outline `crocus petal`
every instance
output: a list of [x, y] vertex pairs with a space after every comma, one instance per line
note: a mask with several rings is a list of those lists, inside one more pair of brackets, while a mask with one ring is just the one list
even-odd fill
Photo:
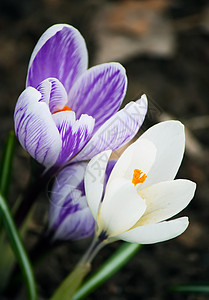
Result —
[[83, 238], [92, 235], [95, 226], [95, 222], [90, 210], [87, 204], [86, 198], [84, 194], [84, 174], [86, 169], [87, 163], [78, 163], [76, 164], [72, 164], [67, 166], [61, 170], [58, 175], [52, 189], [50, 201], [49, 220], [49, 231], [54, 232], [53, 238], [56, 239], [71, 239], [71, 240]]
[[[53, 186], [51, 193], [50, 201], [49, 220], [49, 232], [53, 232], [53, 239], [71, 239], [71, 240], [83, 238], [92, 235], [95, 227], [95, 222], [91, 212], [87, 204], [84, 187], [84, 174], [86, 170], [87, 163], [83, 162], [81, 163], [69, 164], [60, 171]], [[105, 180], [106, 182], [112, 169], [116, 161], [109, 161], [107, 165], [105, 176]]]
[[183, 124], [178, 121], [166, 121], [157, 124], [146, 131], [140, 138], [148, 139], [155, 145], [157, 149], [156, 158], [148, 177], [141, 187], [144, 188], [153, 184], [163, 181], [168, 181], [173, 179], [176, 175], [182, 160], [185, 146], [185, 141], [184, 128]]
[[14, 114], [15, 128], [16, 135], [21, 144], [29, 154], [39, 162], [48, 168], [52, 166], [56, 161], [60, 151], [62, 142], [57, 128], [52, 118], [47, 104], [43, 102], [38, 102], [41, 98], [41, 93], [32, 87], [28, 87], [27, 89], [23, 91], [18, 100], [16, 105]]
[[37, 87], [40, 82], [50, 77], [54, 77], [60, 80], [68, 93], [74, 83], [79, 76], [87, 69], [87, 65], [88, 61], [87, 52], [85, 42], [78, 30], [71, 26], [66, 24], [58, 24], [49, 28], [42, 36], [39, 40], [32, 54], [29, 65], [28, 72], [27, 81], [26, 86], [30, 86]]
[[37, 90], [42, 94], [42, 98], [39, 100], [48, 104], [49, 106], [50, 112], [53, 113], [61, 109], [66, 105], [67, 101], [67, 94], [65, 89], [61, 82], [55, 78], [48, 78], [40, 83], [37, 87]]
[[189, 222], [187, 217], [182, 217], [177, 219], [169, 221], [165, 221], [160, 223], [147, 225], [138, 227], [125, 232], [117, 236], [117, 238], [125, 241], [140, 244], [150, 244], [165, 241], [174, 238], [178, 236], [184, 232], [188, 226]]
[[99, 154], [92, 159], [87, 166], [87, 169], [86, 169], [84, 181], [85, 185], [85, 190], [88, 204], [93, 215], [96, 220], [98, 210], [103, 192], [105, 173], [106, 167], [111, 153], [110, 149], [109, 151], [105, 151]]
[[155, 162], [156, 152], [156, 148], [154, 144], [148, 140], [144, 139], [138, 139], [135, 143], [131, 144], [122, 154], [118, 160], [109, 178], [108, 185], [108, 186], [112, 184], [111, 182], [118, 178], [124, 178], [128, 180], [131, 182], [133, 177], [134, 171], [136, 169], [140, 170], [148, 176], [149, 172], [152, 167], [153, 163]]
[[104, 198], [99, 211], [97, 224], [98, 223], [99, 230], [107, 232], [108, 236], [112, 237], [121, 233], [127, 230], [133, 226], [139, 219], [145, 211], [146, 205], [145, 201], [141, 198], [133, 184], [127, 180], [123, 179], [118, 179], [113, 188], [106, 190]]
[[37, 86], [36, 90], [40, 92], [41, 93], [41, 97], [39, 101], [39, 102], [43, 102], [47, 104], [49, 107], [50, 95], [51, 91], [51, 87], [52, 85], [48, 79], [47, 79], [43, 81]]
[[[72, 213], [69, 213], [69, 209], [67, 216], [59, 226], [55, 232], [53, 239], [70, 240], [76, 240], [88, 237], [92, 235], [94, 233], [95, 223], [94, 219], [88, 206], [87, 205], [86, 197], [84, 195], [83, 197], [79, 197], [79, 204], [77, 210]], [[72, 199], [72, 202], [76, 200]]]
[[106, 175], [104, 181], [104, 190], [105, 190], [107, 183], [109, 179], [111, 173], [117, 161], [115, 160], [110, 160], [107, 165], [106, 170]]
[[61, 165], [66, 163], [68, 161], [80, 151], [88, 141], [90, 139], [94, 126], [94, 119], [90, 116], [86, 115], [82, 115], [79, 120], [75, 120], [75, 113], [72, 111], [64, 111], [53, 114], [53, 118], [62, 138], [62, 148], [59, 156], [57, 161], [57, 165]]
[[114, 151], [127, 143], [135, 136], [143, 122], [146, 113], [146, 109], [147, 105], [146, 98], [143, 98], [140, 104], [133, 102], [128, 103], [123, 109], [118, 112], [102, 125], [87, 144], [79, 154], [75, 158], [76, 162], [77, 161], [85, 159], [90, 159], [94, 156], [103, 151], [110, 149]]
[[84, 196], [85, 192], [84, 191], [84, 174], [86, 169], [87, 163], [82, 162], [82, 163], [71, 164], [65, 167], [59, 172], [53, 185], [53, 186], [50, 197], [50, 208], [49, 223], [49, 227], [52, 227], [52, 224], [58, 223], [59, 224], [58, 216], [60, 215], [60, 210], [64, 205], [65, 200], [70, 193], [71, 195], [73, 190], [79, 190], [80, 196]]
[[106, 63], [91, 68], [87, 71], [81, 75], [74, 85], [69, 94], [69, 105], [76, 113], [77, 118], [78, 118], [85, 113], [92, 116], [96, 120], [94, 132], [119, 109], [126, 92], [127, 82], [127, 78], [125, 73], [125, 69], [118, 63]]
[[145, 199], [147, 205], [147, 209], [145, 213], [134, 227], [145, 225], [152, 223], [157, 223], [165, 220], [175, 215], [185, 208], [189, 203], [193, 197], [195, 191], [196, 185], [194, 182], [187, 180], [180, 179], [171, 181], [158, 183], [142, 190], [139, 193], [142, 198]]

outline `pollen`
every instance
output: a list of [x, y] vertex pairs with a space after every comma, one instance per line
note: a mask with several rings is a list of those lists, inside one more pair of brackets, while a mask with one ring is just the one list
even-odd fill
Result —
[[53, 114], [64, 111], [72, 111], [72, 109], [66, 105], [67, 106], [65, 106], [61, 109], [54, 112], [53, 113]]
[[133, 183], [135, 187], [138, 183], [142, 183], [146, 180], [147, 176], [144, 172], [144, 175], [143, 172], [140, 170], [139, 169], [135, 169], [133, 175], [132, 183]]

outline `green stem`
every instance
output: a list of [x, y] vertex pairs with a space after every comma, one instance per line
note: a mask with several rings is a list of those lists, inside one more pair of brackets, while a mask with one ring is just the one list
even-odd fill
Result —
[[91, 266], [91, 262], [100, 249], [104, 246], [106, 242], [105, 240], [100, 240], [97, 236], [93, 239], [92, 243], [87, 251], [81, 260], [75, 268], [60, 285], [50, 300], [67, 300], [72, 299], [73, 296], [78, 288], [81, 284], [83, 280], [83, 279], [90, 270]]
[[36, 288], [35, 283], [33, 272], [27, 255], [23, 245], [20, 237], [13, 220], [8, 207], [6, 201], [2, 195], [0, 193], [0, 216], [2, 217], [5, 228], [5, 229], [10, 240], [11, 245], [13, 250], [15, 254], [21, 269], [25, 280], [28, 292], [28, 299], [32, 300], [36, 300], [37, 298]]
[[127, 263], [130, 259], [142, 246], [137, 244], [125, 243], [124, 243], [94, 274], [89, 278], [73, 296], [72, 300], [79, 300], [84, 298], [87, 296], [94, 290], [99, 286], [101, 285], [112, 276]]

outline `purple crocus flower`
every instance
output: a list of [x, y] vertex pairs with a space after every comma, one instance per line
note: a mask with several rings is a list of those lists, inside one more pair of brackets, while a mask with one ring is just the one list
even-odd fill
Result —
[[14, 116], [16, 134], [21, 144], [30, 155], [48, 169], [54, 165], [58, 167], [70, 162], [88, 160], [100, 152], [108, 149], [115, 150], [131, 140], [141, 126], [147, 110], [147, 103], [146, 96], [135, 102], [131, 102], [118, 112], [126, 92], [127, 80], [125, 69], [118, 63], [108, 63], [95, 66], [87, 70], [88, 58], [85, 42], [80, 33], [73, 27], [66, 24], [58, 24], [49, 28], [40, 38], [33, 52], [29, 63], [26, 87], [17, 101]]
[[[82, 162], [68, 165], [61, 170], [56, 178], [55, 182], [52, 189], [50, 202], [49, 219], [49, 232], [51, 235], [53, 240], [59, 239], [64, 240], [75, 240], [88, 237], [94, 233], [95, 225], [95, 221], [91, 212], [88, 206], [85, 194], [84, 185], [84, 175], [88, 164], [86, 162]], [[105, 185], [116, 162], [117, 161], [113, 160], [108, 163], [105, 175]]]

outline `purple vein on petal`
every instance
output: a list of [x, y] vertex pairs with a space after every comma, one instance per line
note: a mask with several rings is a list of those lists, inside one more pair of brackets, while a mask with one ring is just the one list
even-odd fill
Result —
[[36, 87], [44, 80], [50, 77], [57, 78], [64, 86], [67, 92], [68, 93], [75, 81], [86, 69], [88, 60], [87, 56], [87, 52], [84, 39], [76, 29], [68, 25], [64, 25], [62, 29], [58, 31], [46, 41], [36, 54], [29, 67], [28, 74], [27, 82], [27, 86], [31, 86]]
[[53, 232], [54, 230], [54, 239], [77, 239], [89, 236], [93, 233], [95, 223], [93, 218], [88, 207], [86, 199], [83, 194], [84, 192], [83, 188], [84, 174], [86, 167], [87, 163], [80, 163], [76, 164], [71, 164], [67, 166], [59, 173], [53, 186], [50, 204], [49, 221], [49, 230]]
[[79, 202], [75, 203], [76, 200], [79, 199], [79, 191], [77, 190], [73, 190], [75, 191], [71, 191], [67, 196], [63, 204], [62, 203], [62, 207], [59, 208], [59, 215], [54, 224], [53, 229], [55, 230], [60, 226], [67, 216], [76, 212], [81, 209], [79, 207]]
[[[95, 225], [95, 221], [88, 207], [85, 208], [80, 210], [76, 212], [67, 216], [60, 224], [54, 232], [54, 234], [53, 239], [72, 240], [76, 240], [88, 237], [92, 235], [94, 231]], [[86, 197], [82, 197], [79, 201], [86, 201]]]
[[94, 126], [94, 119], [87, 115], [82, 115], [79, 120], [75, 120], [75, 113], [72, 111], [67, 111], [63, 112], [60, 112], [53, 115], [53, 118], [55, 122], [62, 139], [62, 148], [56, 163], [58, 165], [62, 165], [66, 163], [80, 151], [85, 145], [91, 137]]
[[51, 166], [55, 163], [61, 148], [61, 140], [56, 126], [53, 121], [47, 104], [43, 102], [39, 102], [41, 95], [37, 90], [29, 86], [20, 96], [17, 102], [15, 109], [14, 116], [15, 126], [15, 130], [17, 137], [21, 144], [32, 157], [36, 159], [39, 163], [43, 164], [47, 167]]
[[94, 156], [103, 151], [111, 149], [113, 151], [121, 147], [127, 143], [135, 136], [143, 122], [146, 114], [147, 106], [147, 102], [146, 98], [142, 98], [143, 105], [133, 102], [128, 103], [123, 109], [119, 111], [102, 125], [82, 150], [72, 161], [78, 161], [84, 159], [90, 159]]
[[[80, 175], [80, 184], [78, 180], [75, 188], [69, 187], [69, 193], [63, 202], [62, 207], [60, 210], [53, 227], [53, 229], [55, 232], [55, 238], [70, 239], [77, 239], [86, 237], [92, 235], [95, 227], [95, 223], [90, 211], [87, 205], [87, 201], [85, 195], [84, 184], [84, 180], [83, 178], [87, 163], [79, 163], [67, 166], [61, 173], [68, 172], [69, 179], [68, 182], [71, 182], [70, 177], [72, 174], [76, 174], [76, 169], [82, 169], [82, 176]], [[108, 162], [105, 175], [104, 190], [111, 172], [116, 162], [114, 159]], [[62, 187], [67, 181], [63, 182], [59, 191], [62, 195], [63, 190]], [[53, 189], [56, 190], [56, 187]]]
[[66, 105], [67, 101], [67, 94], [64, 87], [60, 81], [58, 79], [54, 78], [47, 78], [47, 79], [43, 81], [38, 85], [37, 90], [41, 93], [42, 97], [39, 101], [47, 103], [52, 114], [55, 112], [60, 110]]
[[118, 110], [121, 104], [125, 94], [127, 85], [127, 80], [124, 68], [120, 64], [116, 63], [107, 63], [109, 64], [104, 64], [93, 67], [84, 73], [76, 82], [69, 94], [69, 105], [76, 113], [78, 118], [83, 113], [90, 115], [95, 118], [96, 122], [94, 132], [108, 119]]

